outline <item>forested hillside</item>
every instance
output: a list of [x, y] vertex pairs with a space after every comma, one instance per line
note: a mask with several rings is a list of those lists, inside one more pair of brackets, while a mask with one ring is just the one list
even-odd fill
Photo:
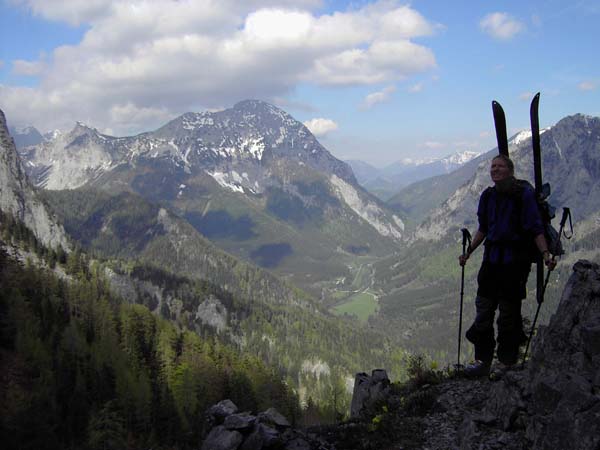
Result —
[[[264, 364], [259, 357], [239, 352], [215, 338], [203, 337], [153, 314], [144, 305], [128, 304], [112, 294], [99, 264], [89, 266], [81, 254], [72, 253], [67, 258], [42, 246], [25, 227], [4, 217], [0, 257], [0, 359], [2, 374], [0, 381], [0, 433], [4, 449], [48, 449], [71, 448], [107, 449], [140, 448], [197, 448], [201, 431], [202, 415], [206, 408], [224, 398], [231, 398], [245, 410], [256, 411], [275, 406], [294, 421], [302, 415], [297, 397], [274, 366]], [[32, 253], [25, 264], [6, 252], [6, 244], [12, 242], [23, 244]], [[46, 268], [38, 268], [32, 261], [40, 258], [45, 261]]]
[[[202, 412], [217, 401], [230, 397], [242, 409], [256, 412], [274, 406], [292, 420], [305, 423], [328, 422], [345, 415], [349, 409], [348, 383], [354, 372], [385, 364], [401, 376], [405, 353], [388, 345], [381, 335], [350, 326], [332, 316], [319, 315], [298, 305], [273, 305], [263, 301], [238, 298], [214, 282], [175, 275], [143, 261], [97, 260], [78, 249], [67, 254], [61, 248], [51, 249], [45, 247], [25, 225], [0, 212], [1, 237], [0, 256], [1, 365], [4, 373], [0, 386], [0, 422], [9, 448], [100, 448], [98, 442], [114, 441], [114, 448], [123, 448], [123, 441], [132, 448], [185, 448], [198, 441]], [[223, 323], [198, 320], [203, 305], [227, 310]], [[134, 289], [126, 302], [119, 294], [119, 287]], [[43, 430], [34, 437], [27, 433], [30, 429]]]

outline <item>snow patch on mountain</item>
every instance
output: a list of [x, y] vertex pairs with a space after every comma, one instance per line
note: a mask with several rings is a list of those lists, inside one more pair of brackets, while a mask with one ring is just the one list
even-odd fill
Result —
[[182, 127], [187, 130], [194, 130], [197, 128], [205, 126], [210, 126], [214, 125], [214, 120], [209, 113], [198, 113], [194, 114], [187, 114], [183, 116]]
[[219, 171], [212, 172], [206, 171], [218, 184], [234, 192], [244, 193], [244, 188], [240, 185], [242, 181], [241, 177], [235, 171], [229, 172], [217, 172]]
[[477, 157], [482, 154], [480, 152], [466, 151], [458, 152], [452, 155], [445, 157], [441, 161], [448, 166], [452, 165], [453, 166], [462, 165]]
[[[519, 146], [520, 145], [524, 142], [531, 140], [532, 134], [531, 130], [523, 130], [519, 132], [509, 141], [509, 145]], [[551, 129], [551, 126], [540, 130], [540, 135], [541, 135], [545, 132]]]
[[261, 137], [250, 137], [242, 140], [240, 147], [241, 155], [248, 154], [252, 155], [256, 160], [262, 160], [262, 156], [265, 149], [264, 139], [261, 135]]
[[339, 197], [357, 214], [373, 227], [381, 236], [391, 237], [398, 240], [402, 239], [402, 234], [396, 227], [386, 220], [384, 212], [373, 202], [363, 201], [354, 187], [340, 178], [333, 174], [330, 179]]

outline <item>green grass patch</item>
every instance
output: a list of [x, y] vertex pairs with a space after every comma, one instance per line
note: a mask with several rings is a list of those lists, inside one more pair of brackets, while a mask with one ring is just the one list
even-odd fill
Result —
[[341, 300], [346, 298], [352, 293], [349, 291], [336, 291], [331, 293], [331, 297], [336, 300]]
[[342, 315], [345, 313], [356, 316], [360, 321], [367, 321], [368, 317], [376, 312], [378, 308], [378, 304], [374, 295], [367, 293], [359, 293], [350, 297], [347, 302], [336, 306], [333, 308], [333, 312], [338, 315]]

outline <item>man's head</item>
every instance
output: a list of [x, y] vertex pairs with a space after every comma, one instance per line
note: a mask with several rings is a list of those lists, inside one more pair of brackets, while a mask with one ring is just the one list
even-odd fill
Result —
[[511, 159], [507, 156], [503, 155], [498, 155], [492, 159], [490, 171], [491, 178], [494, 183], [499, 182], [508, 178], [514, 176], [514, 164]]

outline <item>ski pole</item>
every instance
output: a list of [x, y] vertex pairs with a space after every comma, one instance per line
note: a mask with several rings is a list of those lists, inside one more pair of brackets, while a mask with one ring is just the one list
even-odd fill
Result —
[[[463, 300], [464, 296], [464, 285], [465, 269], [465, 265], [462, 265], [461, 278], [460, 305], [459, 320], [458, 343], [457, 361], [456, 368], [458, 369], [461, 367], [460, 360], [462, 326]], [[471, 242], [471, 236], [469, 232], [466, 228], [461, 229], [462, 235], [462, 255], [465, 256], [467, 248], [467, 241], [470, 248]]]
[[[541, 306], [543, 302], [545, 292], [549, 279], [551, 272], [549, 269], [543, 285], [541, 294], [537, 295], [538, 304], [532, 325], [527, 342], [525, 351], [522, 362], [522, 368], [524, 368], [528, 351], [533, 335], [539, 314]], [[569, 219], [572, 228], [571, 215], [569, 207], [564, 207], [559, 230], [558, 235], [559, 243], [562, 236], [567, 219]], [[555, 261], [556, 254], [552, 256], [552, 261]]]
[[[564, 229], [567, 219], [571, 222], [571, 229], [572, 231], [572, 226], [570, 208], [564, 206], [563, 210], [563, 214], [561, 219], [560, 224], [558, 235], [559, 243], [563, 233]], [[542, 294], [542, 299], [544, 295], [550, 278], [551, 271], [549, 270], [546, 276], [543, 287]], [[552, 255], [552, 261], [555, 261], [556, 255]], [[570, 237], [567, 237], [565, 233], [565, 237], [570, 240]]]

